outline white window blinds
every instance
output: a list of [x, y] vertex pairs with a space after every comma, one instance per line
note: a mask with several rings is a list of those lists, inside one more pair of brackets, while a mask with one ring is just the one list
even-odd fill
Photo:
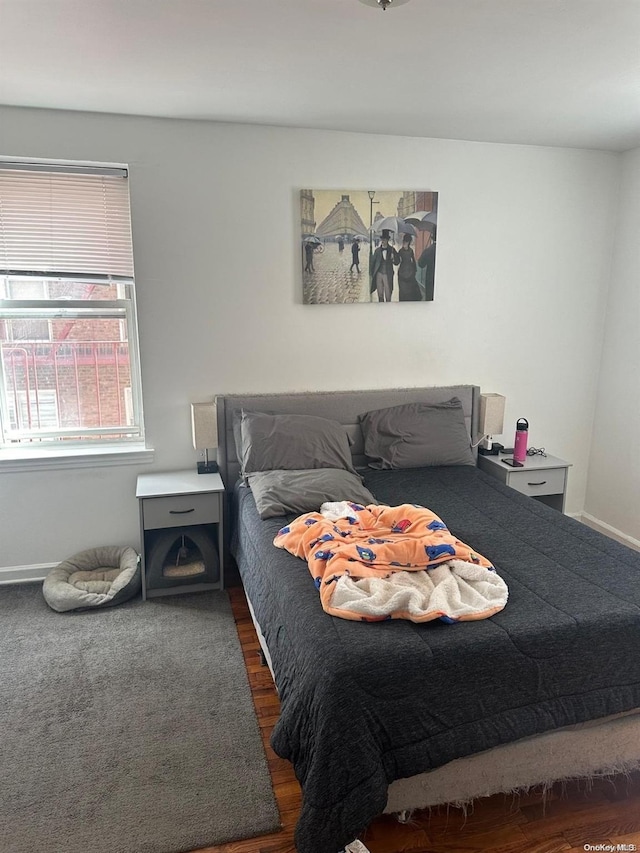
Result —
[[0, 162], [0, 275], [17, 275], [43, 274], [53, 276], [133, 280], [133, 264], [128, 181], [124, 169], [102, 170], [76, 167], [64, 172], [65, 167], [7, 163]]

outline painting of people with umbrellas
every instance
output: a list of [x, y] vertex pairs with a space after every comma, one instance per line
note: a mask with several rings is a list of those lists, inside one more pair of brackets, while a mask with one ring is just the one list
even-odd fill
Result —
[[429, 302], [434, 300], [437, 238], [438, 193], [434, 191], [352, 190], [308, 190], [301, 190], [301, 247], [303, 302], [309, 304], [380, 302]]

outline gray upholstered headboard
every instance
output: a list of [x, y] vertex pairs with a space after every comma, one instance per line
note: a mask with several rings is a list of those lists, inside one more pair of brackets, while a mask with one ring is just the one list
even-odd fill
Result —
[[233, 413], [237, 410], [244, 409], [272, 414], [309, 414], [332, 419], [344, 424], [353, 443], [351, 448], [355, 467], [365, 467], [364, 442], [358, 416], [369, 411], [410, 402], [442, 402], [455, 396], [461, 400], [469, 433], [475, 442], [477, 434], [479, 386], [461, 385], [422, 388], [388, 389], [357, 391], [222, 395], [216, 396], [218, 436], [218, 464], [226, 487], [230, 488], [238, 478], [240, 468], [236, 454], [233, 433]]

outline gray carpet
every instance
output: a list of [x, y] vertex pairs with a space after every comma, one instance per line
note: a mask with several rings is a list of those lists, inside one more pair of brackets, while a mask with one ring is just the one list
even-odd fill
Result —
[[60, 614], [51, 611], [42, 598], [41, 585], [0, 586], [0, 849], [1, 853], [175, 853], [277, 830], [279, 817], [252, 703], [240, 646], [226, 592], [172, 596], [143, 603], [138, 600], [110, 609]]

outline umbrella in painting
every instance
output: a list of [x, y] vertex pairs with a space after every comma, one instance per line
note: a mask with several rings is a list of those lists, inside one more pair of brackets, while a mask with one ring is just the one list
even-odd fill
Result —
[[318, 246], [318, 245], [322, 245], [322, 241], [316, 236], [312, 235], [305, 238], [303, 242], [311, 244]]
[[404, 218], [405, 222], [412, 225], [420, 231], [433, 231], [433, 230], [437, 223], [437, 211], [417, 211]]
[[384, 230], [388, 230], [397, 233], [407, 233], [415, 236], [417, 232], [414, 226], [398, 216], [380, 217], [373, 224], [372, 228], [373, 232], [379, 234]]

